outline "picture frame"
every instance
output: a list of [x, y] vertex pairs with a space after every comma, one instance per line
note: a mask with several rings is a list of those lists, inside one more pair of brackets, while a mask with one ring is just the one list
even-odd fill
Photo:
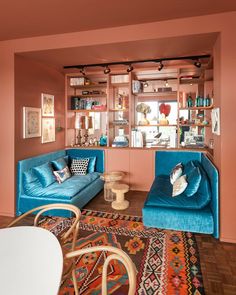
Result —
[[23, 107], [23, 138], [25, 139], [29, 138], [40, 137], [41, 135], [41, 110], [40, 108], [28, 107]]
[[55, 118], [42, 118], [42, 141], [43, 145], [45, 143], [55, 142]]
[[212, 133], [218, 135], [220, 135], [220, 108], [214, 108], [211, 113], [212, 125]]
[[42, 117], [54, 117], [54, 95], [46, 94], [42, 93], [41, 96], [41, 101], [42, 113]]

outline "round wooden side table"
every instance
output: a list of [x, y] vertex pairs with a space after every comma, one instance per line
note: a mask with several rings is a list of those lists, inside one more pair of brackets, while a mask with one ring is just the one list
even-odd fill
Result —
[[124, 199], [124, 194], [129, 191], [129, 186], [125, 184], [121, 184], [121, 183], [119, 184], [114, 184], [112, 188], [112, 192], [116, 194], [116, 200], [112, 202], [112, 208], [118, 210], [123, 210], [129, 207], [129, 201], [128, 201]]
[[125, 175], [125, 173], [123, 172], [116, 171], [112, 172], [107, 172], [103, 173], [100, 177], [105, 183], [104, 184], [104, 199], [111, 202], [115, 200], [115, 195], [112, 191], [113, 186], [119, 182]]

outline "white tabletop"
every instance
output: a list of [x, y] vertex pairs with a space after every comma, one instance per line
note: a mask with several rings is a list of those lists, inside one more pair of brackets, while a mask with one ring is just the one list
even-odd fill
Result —
[[9, 295], [56, 295], [59, 289], [63, 266], [63, 256], [60, 244], [55, 236], [47, 230], [41, 228], [30, 226], [22, 226], [3, 229], [0, 229], [0, 294]]

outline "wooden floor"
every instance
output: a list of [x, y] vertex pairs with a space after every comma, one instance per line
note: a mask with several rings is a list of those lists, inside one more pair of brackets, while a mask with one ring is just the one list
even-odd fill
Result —
[[[201, 235], [196, 235], [200, 256], [205, 290], [206, 294], [225, 295], [236, 295], [236, 244], [224, 243], [219, 241], [208, 235]], [[120, 212], [120, 213], [129, 215], [142, 216], [142, 209], [146, 196], [145, 192], [133, 192], [127, 192], [126, 197], [130, 202], [129, 208]], [[111, 212], [118, 212], [111, 208], [111, 204], [103, 199], [103, 193], [101, 193], [84, 208], [98, 211]], [[4, 227], [13, 219], [9, 217], [0, 217], [0, 227]]]

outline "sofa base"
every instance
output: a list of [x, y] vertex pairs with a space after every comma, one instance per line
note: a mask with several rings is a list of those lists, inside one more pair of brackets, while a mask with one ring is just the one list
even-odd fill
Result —
[[[50, 198], [34, 197], [25, 195], [21, 195], [19, 205], [20, 203], [20, 205], [16, 213], [17, 217], [18, 216], [34, 208], [39, 206], [57, 203], [71, 204], [76, 206], [81, 209], [91, 200], [103, 189], [104, 183], [103, 181], [98, 178], [94, 181], [88, 186], [71, 199], [71, 200], [59, 198]], [[72, 217], [71, 213], [69, 211], [63, 210], [54, 210], [52, 211], [47, 211], [46, 215], [58, 216], [63, 217]]]
[[169, 208], [145, 205], [142, 210], [143, 216], [143, 222], [145, 226], [163, 229], [167, 229], [174, 230], [191, 232], [196, 233], [213, 234], [214, 230], [214, 223], [211, 211], [208, 207], [200, 210], [191, 210], [187, 209], [187, 210], [175, 208], [169, 209]]

